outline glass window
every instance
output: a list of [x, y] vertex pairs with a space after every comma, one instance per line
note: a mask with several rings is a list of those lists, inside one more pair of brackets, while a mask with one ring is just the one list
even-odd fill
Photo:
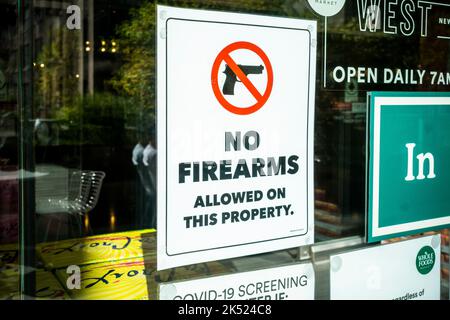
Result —
[[[156, 5], [153, 1], [127, 0], [20, 1], [0, 0], [0, 186], [0, 299], [157, 299], [157, 284], [178, 280], [187, 280], [281, 265], [315, 258], [317, 299], [329, 299], [329, 257], [331, 253], [365, 246], [366, 213], [366, 127], [367, 91], [448, 91], [448, 86], [429, 80], [419, 84], [412, 81], [381, 83], [340, 79], [340, 72], [352, 72], [348, 67], [364, 67], [360, 77], [366, 77], [372, 69], [433, 70], [447, 71], [450, 59], [445, 23], [429, 29], [427, 39], [420, 34], [420, 14], [411, 18], [416, 27], [413, 36], [404, 36], [409, 32], [408, 19], [402, 22], [390, 21], [391, 25], [361, 25], [358, 10], [359, 1], [348, 1], [336, 16], [325, 18], [316, 13], [306, 1], [288, 0], [175, 0], [157, 2], [170, 6], [316, 20], [318, 24], [317, 69], [315, 107], [315, 245], [319, 250], [308, 247], [205, 263], [156, 272], [156, 199], [157, 191], [156, 64]], [[441, 278], [443, 299], [448, 299], [449, 231], [445, 229], [442, 234]], [[436, 19], [448, 13], [444, 7], [431, 10], [429, 19]], [[80, 270], [86, 275], [79, 290], [75, 275]]]

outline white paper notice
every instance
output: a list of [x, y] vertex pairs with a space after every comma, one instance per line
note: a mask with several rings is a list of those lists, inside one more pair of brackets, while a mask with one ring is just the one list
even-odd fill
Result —
[[316, 48], [316, 21], [175, 8], [158, 6], [158, 228], [158, 270], [198, 263], [285, 249], [310, 244], [314, 242], [313, 155]]
[[255, 271], [238, 273], [224, 276], [213, 277], [197, 280], [164, 284], [160, 284], [160, 299], [163, 300], [310, 300], [314, 299], [315, 277], [313, 267], [311, 263], [306, 263]]
[[330, 299], [352, 299], [389, 300], [393, 299], [404, 300], [440, 300], [440, 235], [435, 235], [364, 249], [336, 255], [330, 257]]

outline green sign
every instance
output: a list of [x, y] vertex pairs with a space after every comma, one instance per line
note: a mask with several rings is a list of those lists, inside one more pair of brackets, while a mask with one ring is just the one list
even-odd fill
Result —
[[419, 273], [423, 275], [427, 274], [432, 270], [435, 263], [435, 253], [432, 247], [428, 246], [424, 246], [418, 253], [416, 259], [416, 267]]
[[367, 225], [368, 243], [380, 240], [450, 227], [450, 93], [422, 93], [374, 92], [369, 95], [368, 122], [367, 201], [368, 221]]

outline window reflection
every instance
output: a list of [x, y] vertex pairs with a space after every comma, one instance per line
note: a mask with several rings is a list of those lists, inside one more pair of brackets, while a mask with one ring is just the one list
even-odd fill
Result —
[[[47, 299], [92, 298], [108, 299], [115, 295], [67, 290], [64, 286], [68, 276], [66, 268], [73, 263], [90, 274], [91, 279], [100, 278], [115, 268], [135, 282], [130, 286], [125, 286], [121, 298], [156, 298], [155, 289], [158, 281], [169, 281], [245, 270], [262, 265], [273, 266], [298, 259], [297, 253], [292, 251], [184, 267], [159, 273], [155, 272], [156, 186], [157, 157], [155, 94], [156, 90], [155, 37], [156, 10], [153, 1], [130, 0], [126, 1], [115, 0], [31, 1], [26, 8], [23, 28], [17, 26], [18, 7], [16, 1], [0, 0], [0, 180], [0, 299], [19, 299], [19, 199], [21, 183], [25, 186], [27, 203], [21, 203], [32, 223], [21, 226], [31, 239], [23, 246], [35, 254], [26, 270], [35, 275], [31, 289], [35, 297]], [[351, 236], [364, 236], [365, 202], [365, 89], [351, 84], [344, 88], [329, 86], [326, 90], [321, 86], [323, 66], [318, 62], [315, 137], [315, 227], [316, 243]], [[345, 61], [364, 62], [366, 51], [381, 53], [371, 63], [381, 66], [389, 56], [393, 65], [413, 64], [422, 56], [432, 66], [434, 54], [448, 55], [448, 47], [434, 50], [411, 40], [408, 47], [416, 49], [402, 61], [400, 53], [404, 48], [380, 35], [364, 37], [355, 33], [358, 23], [355, 17], [356, 6], [349, 4], [328, 26], [328, 67]], [[323, 21], [310, 10], [305, 1], [289, 0], [172, 0], [159, 3], [184, 7], [271, 15], [318, 20], [319, 34], [324, 34]], [[130, 250], [119, 250], [121, 242], [128, 240], [137, 246]], [[319, 43], [318, 61], [323, 62], [323, 43]], [[19, 68], [19, 46], [23, 52], [23, 69]], [[431, 90], [435, 88], [407, 87], [408, 90]], [[18, 96], [23, 95], [22, 110], [18, 105]], [[448, 280], [448, 268], [442, 270], [443, 278]], [[131, 294], [133, 286], [138, 287], [139, 295]], [[23, 75], [22, 88], [18, 86], [19, 74]], [[443, 238], [448, 245], [448, 232]], [[448, 262], [448, 254], [441, 259]], [[379, 89], [392, 89], [388, 86]]]

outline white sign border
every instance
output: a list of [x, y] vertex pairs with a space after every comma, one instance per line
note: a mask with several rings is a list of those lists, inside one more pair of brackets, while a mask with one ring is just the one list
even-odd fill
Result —
[[[330, 300], [332, 299], [331, 294], [332, 294], [331, 289], [332, 273], [337, 272], [333, 270], [333, 264], [332, 260], [337, 257], [340, 258], [343, 256], [352, 254], [357, 253], [373, 251], [387, 246], [392, 246], [419, 241], [429, 239], [429, 245], [435, 250], [435, 254], [436, 258], [433, 268], [438, 268], [438, 272], [440, 275], [442, 262], [441, 256], [442, 248], [442, 242], [440, 233], [436, 233], [407, 239], [403, 239], [399, 241], [395, 242], [391, 242], [357, 248], [350, 248], [341, 252], [330, 255], [329, 260], [329, 276]], [[439, 281], [439, 294], [441, 297], [441, 281]], [[342, 260], [336, 265], [340, 270], [342, 262]]]
[[403, 96], [394, 97], [394, 96], [385, 97], [373, 96], [374, 120], [373, 161], [372, 202], [372, 219], [371, 223], [372, 227], [371, 237], [378, 237], [421, 229], [430, 228], [450, 224], [450, 216], [400, 224], [392, 226], [382, 227], [379, 226], [379, 186], [380, 158], [381, 106], [402, 106], [406, 107], [409, 105], [450, 105], [450, 97], [414, 96], [407, 97]]
[[[310, 42], [310, 68], [308, 114], [308, 133], [307, 151], [309, 156], [307, 160], [308, 171], [307, 175], [308, 203], [307, 222], [308, 234], [304, 236], [306, 240], [304, 245], [314, 244], [314, 194], [313, 190], [314, 182], [314, 146], [315, 92], [317, 32], [317, 21], [246, 14], [192, 9], [186, 9], [157, 5], [157, 12], [157, 109], [156, 113], [157, 119], [158, 173], [167, 173], [167, 147], [166, 120], [167, 105], [166, 84], [167, 79], [166, 68], [167, 63], [166, 52], [166, 24], [169, 19], [190, 19], [202, 21], [221, 22], [249, 25], [267, 26], [267, 20], [270, 19], [271, 26], [276, 27], [299, 29], [302, 23], [303, 30], [306, 25], [311, 35]], [[275, 248], [267, 248], [263, 246], [254, 249], [255, 244], [246, 244], [232, 247], [240, 247], [245, 253], [235, 254], [229, 248], [208, 250], [208, 258], [203, 252], [183, 254], [190, 259], [175, 259], [179, 262], [174, 262], [173, 257], [167, 254], [166, 248], [167, 239], [165, 213], [167, 208], [166, 199], [167, 182], [165, 176], [158, 175], [157, 184], [157, 217], [158, 221], [157, 244], [157, 270], [161, 270], [196, 263], [219, 260], [286, 249], [294, 246], [280, 245]], [[287, 239], [271, 240], [282, 242]]]
[[157, 294], [159, 300], [161, 295], [161, 287], [166, 286], [181, 284], [192, 282], [202, 281], [210, 279], [215, 279], [222, 278], [226, 279], [231, 277], [240, 276], [244, 277], [248, 274], [267, 271], [283, 269], [284, 268], [292, 268], [297, 267], [310, 268], [312, 274], [307, 275], [312, 277], [312, 280], [309, 277], [307, 282], [312, 281], [312, 288], [314, 297], [316, 296], [316, 283], [317, 274], [315, 266], [312, 261], [308, 260], [308, 261], [289, 263], [282, 264], [277, 266], [260, 268], [253, 270], [238, 271], [231, 273], [222, 274], [216, 275], [211, 275], [204, 277], [197, 277], [192, 279], [180, 280], [170, 281], [172, 282], [160, 283], [158, 285], [158, 290]]

